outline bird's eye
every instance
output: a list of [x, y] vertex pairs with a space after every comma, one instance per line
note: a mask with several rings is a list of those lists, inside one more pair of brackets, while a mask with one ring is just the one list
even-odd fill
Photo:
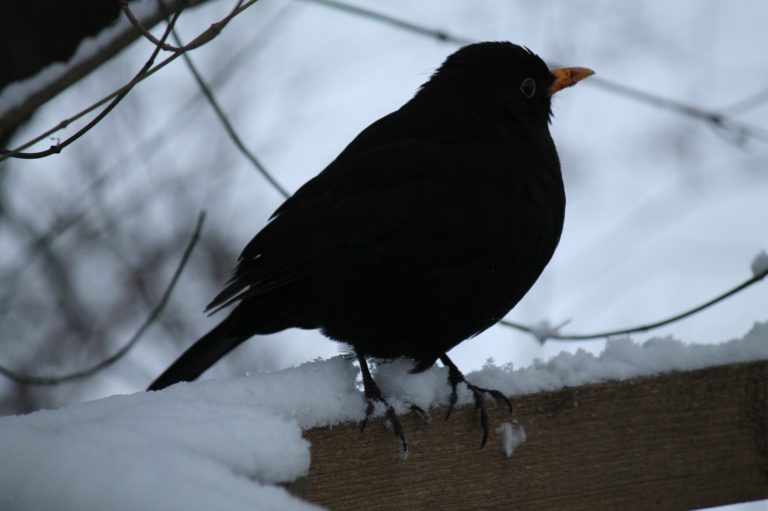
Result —
[[535, 81], [531, 78], [527, 78], [520, 84], [520, 90], [525, 97], [529, 99], [533, 97], [536, 91], [536, 85]]

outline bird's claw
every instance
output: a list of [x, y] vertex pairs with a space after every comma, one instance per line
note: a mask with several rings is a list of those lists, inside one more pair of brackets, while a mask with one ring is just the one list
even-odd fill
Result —
[[414, 404], [410, 404], [410, 408], [411, 412], [417, 415], [426, 423], [431, 423], [431, 417], [428, 412], [419, 406]]
[[508, 407], [511, 414], [512, 410], [512, 403], [504, 394], [497, 390], [493, 389], [488, 389], [476, 386], [466, 381], [465, 384], [472, 394], [475, 404], [475, 408], [479, 410], [481, 426], [483, 433], [480, 448], [484, 447], [488, 440], [490, 427], [490, 419], [485, 404], [485, 395], [488, 394], [496, 400], [504, 401]]
[[[390, 424], [393, 430], [395, 435], [399, 440], [401, 445], [403, 457], [407, 457], [408, 451], [408, 444], [402, 427], [392, 406], [381, 396], [366, 396], [367, 404], [365, 417], [360, 423], [360, 431], [363, 432], [367, 424], [375, 409], [375, 401], [381, 402], [385, 407], [385, 417]], [[420, 407], [421, 413], [425, 413]]]
[[483, 432], [480, 448], [484, 447], [488, 440], [490, 428], [490, 419], [485, 404], [484, 399], [485, 395], [489, 395], [495, 400], [503, 401], [512, 413], [513, 408], [511, 400], [501, 392], [495, 389], [488, 389], [477, 386], [469, 382], [448, 357], [444, 355], [441, 359], [449, 370], [448, 380], [451, 387], [451, 393], [448, 408], [445, 419], [449, 418], [458, 400], [457, 388], [459, 383], [464, 383], [472, 394], [476, 409], [480, 411], [480, 421]]
[[470, 383], [466, 382], [465, 383], [473, 394], [477, 393], [484, 394], [489, 394], [495, 400], [499, 400], [504, 402], [507, 406], [511, 414], [513, 410], [513, 406], [511, 400], [501, 392], [495, 389], [488, 389], [476, 386]]
[[386, 401], [380, 389], [374, 380], [369, 369], [364, 355], [359, 352], [356, 353], [360, 365], [363, 381], [364, 392], [367, 404], [365, 417], [360, 424], [360, 432], [364, 431], [369, 419], [372, 415], [375, 409], [375, 401], [381, 402], [385, 407], [385, 416], [391, 425], [395, 435], [399, 440], [401, 444], [403, 458], [407, 458], [408, 452], [408, 444], [401, 425], [392, 406]]

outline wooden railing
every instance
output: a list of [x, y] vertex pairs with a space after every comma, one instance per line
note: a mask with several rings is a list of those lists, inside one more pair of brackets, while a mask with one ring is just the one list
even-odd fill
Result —
[[479, 450], [480, 432], [476, 411], [470, 406], [456, 410], [449, 420], [443, 420], [444, 410], [433, 410], [430, 424], [416, 417], [401, 417], [412, 449], [407, 460], [402, 459], [396, 439], [380, 420], [372, 422], [362, 434], [355, 423], [333, 428], [317, 428], [304, 433], [313, 445], [310, 475], [288, 487], [295, 494], [333, 510], [503, 510], [694, 509], [768, 498], [768, 360], [586, 386], [515, 397], [513, 414], [498, 405], [491, 412], [494, 425], [514, 421], [525, 428], [527, 440], [507, 459], [499, 435], [492, 435], [485, 448]]

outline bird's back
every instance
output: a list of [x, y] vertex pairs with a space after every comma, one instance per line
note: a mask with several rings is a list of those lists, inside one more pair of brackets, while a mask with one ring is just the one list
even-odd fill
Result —
[[[409, 356], [428, 368], [440, 354], [495, 323], [521, 299], [538, 277], [554, 251], [562, 229], [565, 199], [557, 156], [550, 138], [522, 142], [511, 132], [468, 136], [464, 131], [449, 142], [450, 130], [440, 129], [429, 139], [430, 131], [420, 127], [421, 138], [408, 133], [410, 111], [403, 109], [374, 124], [379, 141], [372, 141], [364, 131], [332, 165], [297, 193], [295, 206], [287, 202], [274, 221], [278, 223], [283, 215], [299, 214], [302, 205], [322, 196], [323, 211], [336, 209], [336, 215], [322, 215], [311, 243], [316, 257], [333, 252], [340, 255], [275, 294], [297, 323], [322, 329], [328, 337], [353, 345], [360, 353], [383, 358]], [[401, 136], [385, 137], [388, 132]]]

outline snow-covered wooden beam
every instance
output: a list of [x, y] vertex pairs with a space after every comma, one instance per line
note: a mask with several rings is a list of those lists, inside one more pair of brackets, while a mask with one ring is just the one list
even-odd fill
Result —
[[443, 420], [444, 409], [433, 410], [431, 424], [415, 417], [401, 417], [411, 448], [407, 461], [401, 457], [396, 439], [380, 420], [371, 422], [362, 434], [354, 423], [332, 428], [314, 428], [304, 434], [312, 442], [310, 475], [288, 486], [296, 495], [334, 510], [450, 509], [455, 510], [500, 509], [644, 510], [651, 509], [693, 509], [768, 498], [768, 360], [569, 388], [514, 398], [515, 409], [512, 414], [499, 405], [490, 412], [495, 426], [514, 421], [524, 428], [527, 438], [508, 458], [503, 447], [505, 434], [492, 435], [485, 448], [479, 449], [480, 431], [475, 410], [469, 405], [455, 411], [449, 420]]

